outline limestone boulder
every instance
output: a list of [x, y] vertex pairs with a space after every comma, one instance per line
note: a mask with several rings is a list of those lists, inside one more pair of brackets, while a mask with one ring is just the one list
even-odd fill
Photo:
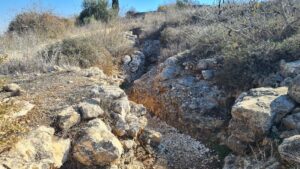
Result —
[[298, 103], [300, 103], [300, 75], [299, 75], [295, 77], [292, 81], [289, 87], [288, 93], [290, 97]]
[[126, 117], [126, 123], [127, 123], [129, 127], [127, 131], [127, 134], [132, 137], [135, 138], [136, 138], [141, 131], [146, 127], [147, 123], [147, 118], [142, 116], [143, 117], [139, 117], [133, 114], [128, 114]]
[[102, 86], [98, 86], [97, 92], [98, 91], [97, 97], [101, 98], [100, 99], [100, 106], [106, 111], [120, 114], [121, 115], [124, 117], [129, 111], [130, 113], [130, 103], [127, 96], [125, 92], [117, 86], [109, 85], [100, 85]]
[[96, 117], [103, 116], [104, 114], [104, 112], [100, 106], [95, 102], [90, 101], [88, 102], [83, 102], [78, 105], [79, 110], [82, 116], [82, 118], [86, 120], [96, 118]]
[[99, 119], [95, 119], [87, 123], [87, 124], [83, 130], [83, 133], [75, 143], [73, 151], [73, 155], [75, 159], [84, 165], [89, 166], [102, 166], [107, 165], [112, 163], [120, 158], [123, 152], [123, 147], [119, 140], [114, 136], [106, 125], [103, 121]]
[[280, 154], [281, 158], [291, 163], [295, 163], [300, 164], [300, 135], [297, 135], [284, 139], [284, 141], [279, 145], [278, 150]]
[[300, 112], [298, 113], [297, 113], [289, 115], [286, 117], [282, 119], [282, 122], [285, 128], [292, 130], [295, 129], [300, 130]]
[[294, 77], [298, 75], [299, 73], [300, 75], [300, 60], [295, 61], [291, 62], [285, 62], [283, 59], [280, 64], [281, 74], [286, 77]]
[[69, 129], [80, 122], [81, 118], [79, 113], [77, 113], [75, 109], [71, 106], [64, 109], [59, 113], [57, 117], [58, 121], [58, 127], [62, 130], [67, 130]]
[[10, 92], [17, 92], [21, 90], [21, 88], [18, 84], [12, 83], [10, 84], [6, 84], [8, 85], [3, 86], [3, 91]]
[[287, 96], [287, 87], [282, 87], [280, 88], [261, 88], [251, 89], [249, 92], [241, 94], [233, 106], [231, 111], [232, 117], [229, 126], [230, 138], [227, 144], [230, 148], [237, 152], [243, 152], [238, 145], [246, 145], [260, 140], [265, 137], [269, 133], [271, 128], [274, 124], [278, 122], [287, 114], [292, 111], [296, 104]]
[[124, 116], [123, 116], [119, 114], [114, 114], [115, 118], [115, 122], [113, 128], [114, 133], [118, 136], [120, 136], [120, 137], [125, 135], [129, 136], [133, 138], [136, 138], [141, 131], [146, 127], [148, 119], [145, 117], [146, 113], [146, 109], [144, 106], [136, 104], [132, 102], [130, 102], [131, 111]]
[[141, 134], [139, 138], [143, 144], [154, 145], [158, 145], [161, 141], [162, 137], [161, 133], [160, 133], [156, 131], [147, 129], [148, 130], [144, 130], [142, 134]]
[[117, 86], [102, 85], [94, 89], [93, 88], [96, 97], [100, 98], [100, 105], [103, 110], [108, 113], [113, 117], [113, 123], [112, 127], [114, 134], [120, 137], [125, 135], [133, 137], [137, 137], [138, 133], [145, 127], [147, 123], [147, 119], [145, 117], [147, 111], [145, 107], [141, 105], [136, 104], [132, 102], [130, 102], [125, 92]]
[[23, 92], [24, 94], [24, 90], [17, 84], [13, 83], [5, 85], [4, 85], [2, 89], [3, 91], [7, 92], [11, 92], [11, 96], [20, 96]]
[[68, 158], [71, 142], [69, 139], [60, 139], [54, 136], [54, 129], [48, 127], [42, 126], [32, 131], [24, 138], [17, 142], [9, 152], [0, 155], [0, 166], [4, 166], [5, 168], [18, 169], [50, 169], [54, 167], [56, 168], [60, 168]]
[[137, 145], [134, 140], [126, 140], [122, 141], [122, 144], [125, 150], [129, 150], [135, 148]]

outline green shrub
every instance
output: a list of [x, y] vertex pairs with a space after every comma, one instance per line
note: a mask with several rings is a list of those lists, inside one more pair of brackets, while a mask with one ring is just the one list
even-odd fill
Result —
[[102, 21], [107, 22], [112, 18], [113, 14], [113, 12], [109, 9], [107, 0], [84, 0], [83, 3], [83, 9], [78, 18], [78, 23], [81, 24], [88, 24], [91, 19], [94, 19], [98, 21]]
[[9, 33], [13, 33], [13, 32], [18, 34], [21, 35], [25, 34], [29, 32], [33, 32], [36, 33], [42, 37], [49, 38], [56, 38], [60, 36], [65, 33], [68, 29], [74, 25], [74, 23], [70, 20], [58, 17], [48, 12], [44, 13], [30, 12], [25, 12], [16, 16], [14, 20], [9, 24], [8, 31]]

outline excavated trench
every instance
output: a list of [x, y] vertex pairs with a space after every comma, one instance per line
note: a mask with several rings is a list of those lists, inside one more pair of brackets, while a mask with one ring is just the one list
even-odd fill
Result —
[[[182, 55], [178, 54], [179, 59], [178, 59], [180, 63], [174, 63], [170, 66], [165, 63], [158, 64], [158, 56], [156, 56], [146, 55], [138, 56], [141, 60], [140, 65], [136, 65], [141, 71], [137, 72], [127, 71], [130, 78], [126, 79], [120, 86], [127, 94], [132, 101], [144, 105], [150, 113], [151, 118], [159, 118], [167, 124], [174, 127], [180, 131], [183, 135], [190, 136], [204, 143], [210, 150], [215, 159], [214, 163], [210, 163], [211, 168], [221, 168], [224, 159], [231, 151], [225, 146], [219, 145], [219, 138], [216, 138], [218, 134], [223, 132], [228, 125], [230, 117], [230, 110], [235, 100], [235, 96], [227, 96], [226, 92], [216, 88], [212, 83], [201, 80], [195, 78], [197, 75], [194, 70], [190, 71], [185, 67], [181, 68], [184, 63], [180, 60], [190, 60], [185, 56], [189, 53]], [[177, 74], [160, 81], [160, 74], [167, 68], [173, 67], [180, 67], [178, 71], [182, 71], [182, 74], [176, 72]], [[146, 43], [154, 43], [154, 48], [148, 47], [148, 50], [155, 50], [159, 49], [155, 45], [159, 40], [151, 40], [145, 41], [137, 47], [144, 53]], [[185, 102], [197, 108], [191, 108], [187, 105], [183, 106]], [[131, 56], [131, 61], [126, 65], [130, 66], [134, 57]], [[210, 107], [204, 104], [215, 104]], [[172, 62], [171, 58], [170, 60], [165, 62]], [[209, 88], [204, 90], [200, 88]], [[203, 111], [201, 106], [205, 107]], [[196, 102], [192, 100], [196, 98]]]

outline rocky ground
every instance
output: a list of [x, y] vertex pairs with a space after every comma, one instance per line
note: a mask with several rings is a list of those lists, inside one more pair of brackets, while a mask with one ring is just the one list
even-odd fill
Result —
[[4, 86], [0, 95], [4, 103], [13, 100], [23, 101], [32, 105], [17, 112], [13, 112], [7, 116], [18, 115], [14, 118], [24, 121], [23, 125], [29, 128], [18, 140], [5, 148], [1, 154], [1, 167], [9, 168], [105, 168], [211, 168], [220, 167], [220, 161], [213, 151], [200, 142], [180, 132], [159, 119], [146, 114], [146, 109], [142, 106], [129, 101], [123, 90], [119, 88], [120, 79], [106, 77], [101, 70], [94, 68], [83, 70], [73, 68], [69, 70], [58, 69], [50, 73], [26, 75], [9, 77], [9, 85]]
[[120, 74], [115, 76], [107, 76], [98, 68], [81, 69], [76, 67], [67, 67], [53, 66], [43, 73], [16, 74], [12, 76], [4, 76], [4, 83], [0, 81], [0, 118], [1, 122], [0, 145], [0, 169], [50, 169], [54, 168], [71, 169], [151, 169], [214, 169], [218, 168], [231, 169], [266, 169], [299, 168], [300, 162], [300, 91], [300, 61], [285, 62], [283, 59], [278, 67], [278, 71], [260, 80], [256, 87], [247, 91], [229, 90], [216, 83], [216, 78], [224, 64], [224, 60], [221, 56], [205, 59], [195, 58], [189, 49], [166, 59], [159, 58], [160, 41], [156, 39], [145, 39], [141, 41], [130, 32], [126, 32], [126, 37], [135, 45], [135, 51], [121, 59]]

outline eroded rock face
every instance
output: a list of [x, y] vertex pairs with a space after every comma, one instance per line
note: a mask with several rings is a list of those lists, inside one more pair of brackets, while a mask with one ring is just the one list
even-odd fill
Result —
[[296, 135], [289, 138], [284, 139], [284, 140], [280, 146], [279, 145], [278, 150], [280, 154], [281, 158], [282, 158], [287, 161], [291, 163], [296, 163], [300, 164], [300, 135]]
[[123, 152], [123, 148], [120, 142], [111, 132], [103, 121], [99, 119], [96, 119], [91, 121], [87, 124], [83, 130], [83, 134], [75, 144], [73, 151], [73, 155], [76, 160], [85, 165], [90, 166], [94, 165], [95, 166], [101, 166], [109, 164], [115, 161], [120, 158]]
[[278, 122], [295, 107], [295, 103], [287, 96], [287, 87], [282, 87], [280, 88], [261, 88], [251, 89], [249, 92], [241, 94], [237, 100], [232, 108], [232, 118], [230, 122], [229, 127], [230, 136], [227, 141], [227, 145], [233, 150], [237, 152], [242, 153], [244, 148], [248, 144], [253, 143], [261, 139], [268, 134], [272, 126], [276, 122]]
[[300, 103], [300, 75], [299, 75], [295, 77], [292, 81], [289, 87], [288, 93], [290, 97], [294, 99], [297, 103]]
[[28, 136], [21, 140], [7, 153], [0, 155], [0, 168], [5, 166], [5, 168], [18, 169], [50, 169], [54, 167], [57, 168], [61, 167], [63, 163], [67, 160], [69, 154], [70, 146], [70, 139], [59, 139], [54, 136], [54, 129], [52, 128], [42, 126], [33, 131], [28, 134]]
[[[191, 70], [188, 63], [185, 64], [185, 60], [189, 60], [189, 51], [185, 52], [169, 58], [164, 62], [153, 68], [139, 79], [135, 81], [129, 95], [132, 100], [145, 106], [158, 116], [172, 125], [188, 132], [194, 136], [198, 135], [200, 139], [209, 139], [206, 134], [210, 134], [214, 131], [220, 129], [228, 117], [228, 113], [226, 109], [227, 100], [228, 96], [212, 82], [197, 78], [202, 76], [200, 69], [197, 74], [194, 72], [198, 70]], [[211, 75], [209, 78], [213, 78]]]

